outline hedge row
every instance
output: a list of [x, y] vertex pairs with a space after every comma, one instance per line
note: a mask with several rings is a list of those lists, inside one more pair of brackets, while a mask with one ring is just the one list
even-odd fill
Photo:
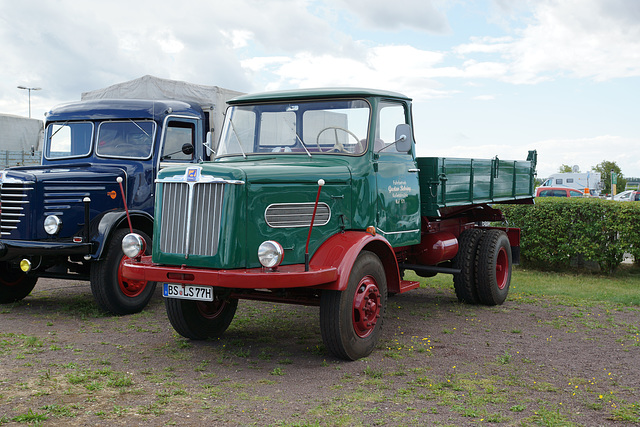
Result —
[[578, 259], [597, 263], [602, 271], [611, 273], [619, 266], [625, 253], [630, 253], [636, 260], [640, 260], [640, 203], [632, 202], [621, 202], [591, 198], [537, 198], [534, 205], [501, 205], [500, 207], [510, 226], [521, 228], [521, 255], [523, 263], [535, 266], [548, 266], [554, 268], [567, 268], [572, 260]]

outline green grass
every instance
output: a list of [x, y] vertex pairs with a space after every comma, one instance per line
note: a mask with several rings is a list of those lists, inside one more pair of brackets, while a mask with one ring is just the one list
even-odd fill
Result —
[[640, 270], [636, 267], [622, 267], [612, 276], [588, 274], [552, 273], [518, 268], [514, 270], [511, 292], [515, 294], [542, 296], [560, 296], [583, 301], [597, 301], [634, 306], [640, 306]]
[[[590, 273], [569, 273], [547, 272], [522, 268], [518, 266], [513, 269], [510, 292], [510, 298], [535, 297], [563, 297], [572, 302], [579, 303], [587, 301], [596, 302], [605, 302], [630, 306], [640, 306], [640, 268], [633, 266], [621, 266], [615, 274], [610, 276]], [[453, 276], [449, 275], [439, 274], [431, 278], [420, 278], [409, 271], [405, 276], [405, 280], [420, 280], [425, 287], [437, 289], [453, 290]]]

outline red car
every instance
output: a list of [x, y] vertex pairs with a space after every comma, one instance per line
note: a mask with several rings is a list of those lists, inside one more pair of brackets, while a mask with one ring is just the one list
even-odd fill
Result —
[[584, 197], [584, 193], [578, 190], [562, 187], [537, 187], [535, 197]]

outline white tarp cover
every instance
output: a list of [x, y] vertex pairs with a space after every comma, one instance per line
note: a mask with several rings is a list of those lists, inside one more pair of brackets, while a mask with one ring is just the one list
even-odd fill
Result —
[[223, 114], [226, 109], [226, 101], [244, 93], [215, 86], [208, 86], [173, 80], [159, 78], [150, 75], [146, 75], [137, 79], [120, 83], [104, 88], [82, 93], [81, 100], [109, 99], [148, 99], [155, 100], [168, 99], [186, 101], [196, 103], [206, 110], [211, 110], [211, 124], [216, 131], [221, 128], [223, 121]]
[[4, 114], [0, 114], [0, 150], [21, 151], [30, 152], [32, 145], [37, 152], [41, 148], [43, 136], [43, 121], [36, 119]]

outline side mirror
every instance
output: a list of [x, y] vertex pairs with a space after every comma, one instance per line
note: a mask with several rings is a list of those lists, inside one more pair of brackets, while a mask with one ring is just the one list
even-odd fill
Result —
[[185, 143], [184, 145], [183, 143], [181, 150], [183, 154], [188, 155], [192, 155], [194, 151], [194, 149], [193, 145], [189, 143]]
[[204, 144], [203, 143], [204, 146], [207, 150], [207, 155], [216, 154], [215, 150], [212, 146], [212, 132], [208, 131], [206, 135], [206, 140]]
[[406, 124], [399, 124], [396, 128], [395, 134], [396, 142], [396, 148], [398, 152], [409, 152], [411, 149], [413, 144], [412, 135], [412, 130], [410, 125]]

